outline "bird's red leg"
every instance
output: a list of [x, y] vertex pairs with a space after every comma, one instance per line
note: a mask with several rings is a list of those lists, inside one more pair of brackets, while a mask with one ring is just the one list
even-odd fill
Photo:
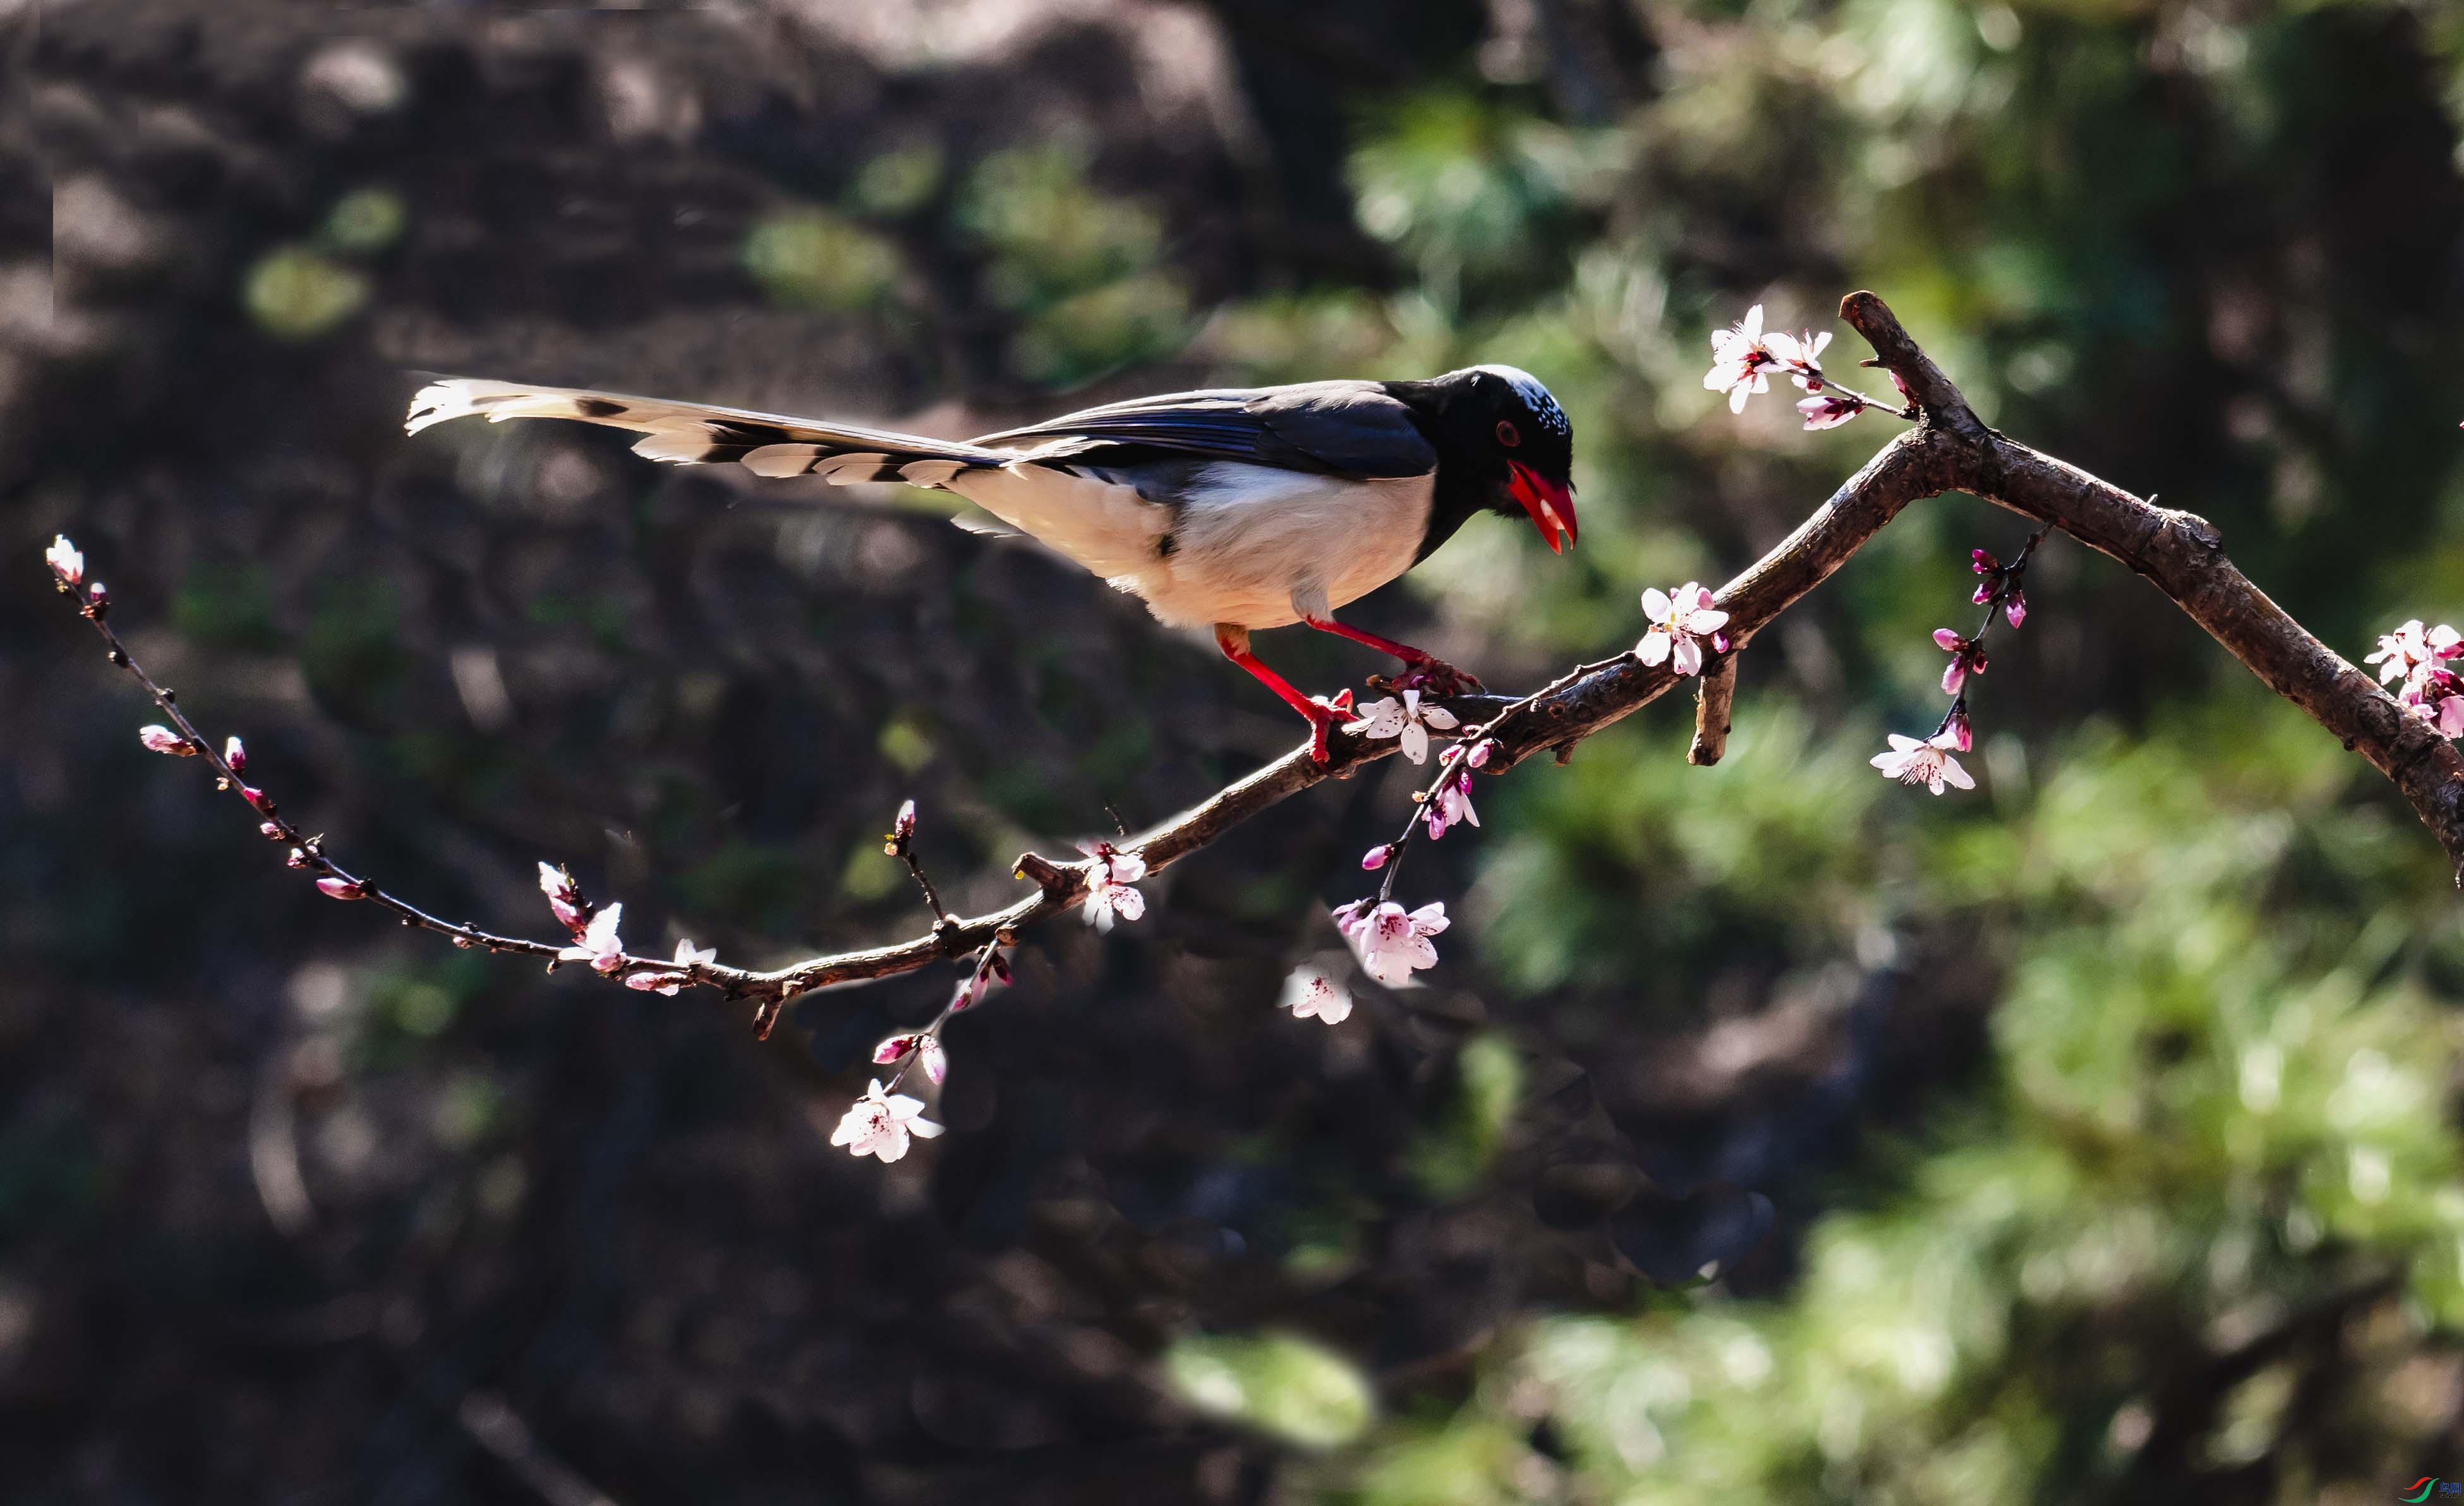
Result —
[[1467, 689], [1477, 691], [1485, 688], [1477, 677], [1417, 648], [1327, 618], [1310, 617], [1305, 620], [1311, 627], [1354, 641], [1397, 657], [1410, 668], [1397, 683], [1399, 688], [1419, 688], [1439, 696], [1454, 695]]
[[1248, 629], [1233, 624], [1218, 624], [1214, 632], [1223, 656], [1244, 668], [1309, 721], [1311, 729], [1310, 746], [1312, 758], [1321, 764], [1330, 760], [1329, 734], [1332, 726], [1352, 717], [1351, 692], [1346, 688], [1330, 703], [1309, 698], [1250, 652]]

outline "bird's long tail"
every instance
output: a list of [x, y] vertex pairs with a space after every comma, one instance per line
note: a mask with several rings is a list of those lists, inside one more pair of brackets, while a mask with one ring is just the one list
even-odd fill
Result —
[[517, 418], [566, 419], [634, 430], [644, 436], [632, 448], [645, 457], [674, 464], [737, 463], [766, 478], [816, 474], [834, 484], [882, 481], [937, 488], [963, 469], [1001, 467], [1018, 458], [1017, 451], [765, 413], [618, 394], [456, 378], [434, 382], [415, 394], [405, 426], [410, 434], [451, 419], [477, 415], [495, 423]]

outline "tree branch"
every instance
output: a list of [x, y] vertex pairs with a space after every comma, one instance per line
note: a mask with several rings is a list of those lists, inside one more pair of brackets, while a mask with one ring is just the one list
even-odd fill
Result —
[[[1759, 631], [1819, 585], [1914, 499], [1963, 491], [2052, 526], [2140, 573], [2277, 692], [2292, 702], [2397, 784], [2464, 881], [2464, 754], [2278, 608], [2225, 557], [2219, 532], [2203, 518], [2151, 503], [1988, 428], [1877, 295], [1859, 291], [1843, 300], [1839, 315], [1865, 338], [1915, 405], [1918, 423], [1890, 441], [1780, 544], [1715, 594], [1732, 645], [1705, 666], [1692, 762], [1715, 763], [1723, 749], [1738, 655]], [[1013, 869], [1038, 890], [1001, 910], [974, 917], [940, 916], [930, 933], [892, 945], [811, 958], [768, 972], [627, 958], [626, 967], [671, 971], [757, 1004], [756, 1031], [765, 1037], [786, 1003], [803, 993], [969, 957], [1087, 898], [1090, 862], [1057, 862], [1027, 852]], [[1485, 771], [1496, 775], [1545, 749], [1558, 753], [1666, 694], [1681, 679], [1669, 662], [1648, 666], [1629, 653], [1575, 668], [1529, 696], [1450, 698], [1467, 738], [1492, 741]], [[1328, 763], [1313, 763], [1306, 744], [1193, 807], [1116, 844], [1156, 872], [1293, 795], [1398, 751], [1396, 740], [1371, 741], [1335, 731]], [[465, 946], [554, 956], [557, 945], [494, 935], [434, 918], [367, 884], [363, 894], [408, 925], [440, 931]], [[177, 711], [171, 694], [138, 676], [200, 753], [214, 753]], [[267, 808], [269, 835], [305, 843], [319, 872], [343, 872]], [[127, 659], [99, 612], [90, 612], [121, 666]]]

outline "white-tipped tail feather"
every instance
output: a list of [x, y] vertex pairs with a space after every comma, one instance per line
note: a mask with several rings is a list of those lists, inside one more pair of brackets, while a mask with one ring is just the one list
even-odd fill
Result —
[[451, 419], [481, 415], [493, 423], [518, 418], [561, 419], [632, 430], [644, 436], [632, 448], [644, 457], [673, 464], [737, 463], [769, 479], [814, 474], [834, 485], [890, 481], [954, 491], [1107, 578], [1132, 577], [1156, 566], [1172, 519], [1170, 509], [1145, 501], [1133, 489], [1035, 461], [1033, 453], [773, 414], [595, 391], [534, 386], [473, 379], [447, 379], [415, 393], [405, 428], [411, 434]]

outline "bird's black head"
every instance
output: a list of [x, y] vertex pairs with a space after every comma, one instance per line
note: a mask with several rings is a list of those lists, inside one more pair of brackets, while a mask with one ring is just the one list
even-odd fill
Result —
[[[1490, 364], [1462, 369], [1424, 382], [1393, 383], [1390, 387], [1413, 408], [1440, 455], [1441, 481], [1474, 507], [1508, 515], [1527, 514], [1553, 552], [1575, 540], [1576, 527], [1573, 499], [1571, 426], [1561, 407], [1538, 379], [1512, 366]], [[1458, 490], [1467, 483], [1477, 490], [1466, 495]]]

